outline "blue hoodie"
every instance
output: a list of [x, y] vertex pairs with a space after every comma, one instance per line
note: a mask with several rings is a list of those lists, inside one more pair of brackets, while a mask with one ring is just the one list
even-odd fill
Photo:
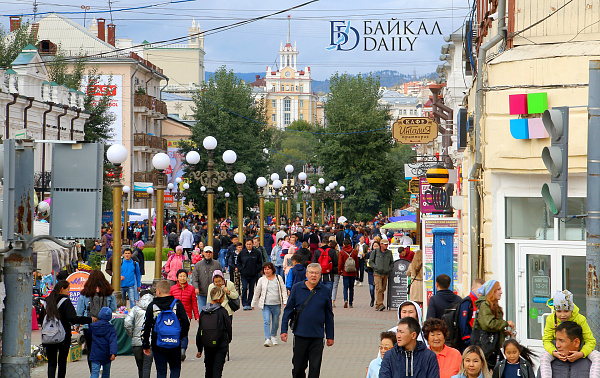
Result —
[[121, 283], [121, 287], [141, 287], [141, 273], [138, 265], [133, 259], [127, 260], [123, 259], [121, 266], [121, 275], [124, 279]]
[[306, 270], [304, 266], [300, 263], [298, 263], [291, 268], [288, 272], [288, 274], [286, 277], [286, 288], [291, 291], [292, 286], [298, 282], [302, 282], [306, 280]]
[[402, 378], [406, 377], [423, 378], [440, 378], [439, 366], [436, 355], [433, 351], [429, 350], [423, 342], [417, 341], [416, 348], [412, 351], [407, 351], [402, 347], [396, 345], [384, 355], [379, 373], [379, 378]]
[[107, 307], [103, 307], [100, 311], [98, 321], [91, 324], [89, 328], [92, 338], [92, 346], [90, 356], [90, 361], [102, 364], [106, 364], [111, 362], [111, 355], [117, 355], [118, 346], [117, 345], [117, 336], [115, 327], [108, 322], [112, 319], [112, 313], [111, 309]]

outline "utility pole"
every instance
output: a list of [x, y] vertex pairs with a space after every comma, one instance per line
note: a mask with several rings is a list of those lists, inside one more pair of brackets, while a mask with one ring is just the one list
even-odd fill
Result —
[[600, 264], [600, 193], [598, 189], [600, 185], [600, 151], [598, 147], [600, 140], [600, 60], [591, 60], [589, 64], [588, 126], [587, 174], [587, 183], [586, 260], [586, 317], [592, 332], [596, 335], [600, 334], [600, 291], [598, 279], [598, 268]]

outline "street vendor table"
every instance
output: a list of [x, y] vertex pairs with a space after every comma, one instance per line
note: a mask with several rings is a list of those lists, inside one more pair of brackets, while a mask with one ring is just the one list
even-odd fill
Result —
[[113, 319], [109, 322], [114, 325], [117, 334], [118, 352], [118, 356], [124, 355], [129, 356], [133, 355], [132, 342], [131, 338], [128, 335], [125, 329], [124, 324], [125, 317], [118, 317]]

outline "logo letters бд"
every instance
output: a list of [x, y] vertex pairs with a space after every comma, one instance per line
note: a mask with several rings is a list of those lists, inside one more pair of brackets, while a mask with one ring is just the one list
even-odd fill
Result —
[[[348, 51], [352, 50], [358, 46], [359, 40], [359, 33], [357, 29], [350, 26], [350, 21], [330, 21], [330, 46], [326, 48], [327, 50]], [[348, 43], [352, 44], [352, 41], [355, 41], [352, 47], [348, 48], [344, 48], [342, 47]]]

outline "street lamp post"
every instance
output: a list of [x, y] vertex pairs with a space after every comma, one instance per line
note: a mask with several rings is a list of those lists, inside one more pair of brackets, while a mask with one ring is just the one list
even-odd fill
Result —
[[175, 181], [175, 185], [169, 182], [168, 186], [170, 193], [176, 201], [176, 210], [177, 230], [178, 234], [180, 230], [180, 201], [183, 199], [184, 195], [183, 191], [189, 189], [189, 184], [185, 183], [181, 184], [183, 180], [179, 176]]
[[340, 186], [340, 189], [339, 189], [341, 193], [339, 199], [340, 197], [340, 216], [343, 216], [343, 200], [344, 196], [343, 192], [345, 191], [345, 187], [344, 186]]
[[[233, 176], [232, 170], [232, 165], [237, 160], [237, 156], [235, 152], [231, 150], [226, 150], [223, 154], [223, 160], [227, 166], [227, 171], [214, 171], [214, 150], [217, 146], [217, 139], [211, 136], [207, 136], [203, 141], [203, 145], [206, 150], [208, 155], [207, 170], [202, 172], [197, 171], [191, 172], [190, 176], [196, 180], [200, 181], [202, 186], [206, 187], [207, 197], [207, 215], [208, 227], [207, 244], [212, 247], [214, 239], [214, 207], [214, 190], [227, 178]], [[195, 151], [190, 151], [186, 155], [186, 159], [189, 165], [197, 164], [200, 160], [199, 154]], [[193, 152], [192, 156], [192, 161], [187, 157]]]
[[158, 171], [158, 184], [156, 187], [156, 216], [157, 218], [155, 236], [155, 258], [154, 281], [155, 283], [161, 279], [162, 261], [163, 239], [164, 201], [165, 176], [162, 172], [170, 166], [170, 159], [168, 155], [164, 153], [158, 153], [153, 157], [152, 162], [153, 167]]
[[282, 186], [282, 182], [280, 181], [278, 177], [280, 177], [275, 173], [271, 176], [272, 180], [275, 175], [278, 178], [273, 180], [273, 186], [275, 197], [275, 211], [276, 223], [278, 229], [281, 223], [280, 220], [280, 199], [279, 192]]
[[243, 238], [243, 197], [242, 186], [246, 180], [246, 176], [243, 172], [239, 172], [235, 174], [234, 179], [235, 182], [238, 186], [238, 236], [240, 243]]
[[229, 218], [228, 217], [228, 206], [230, 194], [229, 192], [226, 192], [224, 196], [225, 196], [226, 199], [225, 203], [226, 201], [226, 208], [225, 219]]
[[259, 189], [259, 237], [260, 239], [259, 244], [264, 247], [264, 226], [265, 228], [264, 220], [264, 189], [268, 183], [265, 177], [260, 177], [255, 181]]
[[114, 166], [114, 171], [115, 181], [113, 185], [113, 258], [112, 263], [113, 277], [112, 282], [113, 288], [116, 293], [116, 297], [121, 297], [121, 249], [122, 238], [121, 227], [121, 209], [122, 191], [123, 185], [120, 180], [122, 169], [121, 164], [127, 159], [128, 153], [126, 148], [119, 144], [114, 144], [107, 149], [107, 158]]
[[[321, 202], [321, 224], [325, 224], [324, 211], [324, 201], [326, 197], [324, 192], [320, 192], [319, 195]], [[320, 185], [324, 185], [325, 181], [325, 179], [320, 177], [318, 181]]]
[[309, 190], [310, 195], [311, 199], [311, 220], [313, 223], [314, 224], [316, 220], [315, 217], [315, 195], [317, 191], [317, 189], [315, 186], [311, 186]]
[[127, 209], [128, 211], [128, 195], [130, 191], [130, 187], [126, 185], [122, 187], [122, 191], [124, 199], [124, 217], [123, 232], [122, 241], [126, 241], [127, 240], [128, 216]]
[[307, 226], [306, 209], [307, 199], [306, 197], [309, 190], [309, 189], [307, 185], [303, 185], [301, 189], [302, 193], [303, 212], [303, 216], [302, 221], [303, 226]]

